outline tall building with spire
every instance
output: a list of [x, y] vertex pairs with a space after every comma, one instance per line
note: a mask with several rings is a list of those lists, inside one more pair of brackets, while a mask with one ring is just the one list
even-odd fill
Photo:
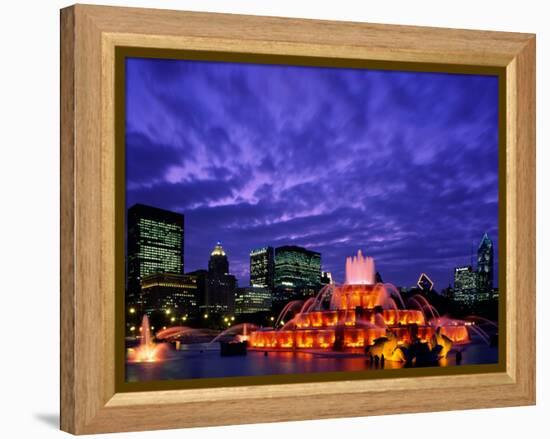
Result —
[[482, 238], [478, 246], [477, 255], [477, 270], [472, 265], [455, 268], [454, 300], [461, 303], [472, 304], [492, 298], [496, 297], [493, 287], [494, 269], [494, 254], [493, 243], [486, 232]]
[[494, 260], [494, 256], [493, 243], [486, 232], [482, 238], [478, 247], [477, 256], [477, 269], [478, 291], [479, 293], [483, 294], [492, 292], [493, 286]]
[[211, 253], [208, 266], [209, 274], [211, 276], [221, 276], [229, 274], [229, 262], [226, 253], [218, 240], [214, 249]]
[[208, 265], [208, 287], [206, 295], [206, 301], [205, 305], [207, 309], [213, 312], [233, 312], [235, 303], [235, 293], [237, 286], [237, 281], [235, 277], [229, 273], [229, 261], [227, 255], [220, 242], [218, 242], [211, 253]]

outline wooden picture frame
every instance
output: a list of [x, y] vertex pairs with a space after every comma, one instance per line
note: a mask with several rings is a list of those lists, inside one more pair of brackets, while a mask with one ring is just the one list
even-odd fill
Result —
[[[126, 8], [78, 5], [61, 10], [61, 429], [76, 434], [296, 420], [535, 404], [535, 35], [525, 34], [447, 29]], [[497, 372], [337, 381], [292, 383], [154, 391], [122, 392], [117, 388], [115, 367], [116, 299], [115, 244], [117, 232], [115, 221], [116, 202], [115, 73], [116, 52], [119, 47], [305, 57], [339, 60], [405, 63], [413, 65], [500, 69], [506, 80], [504, 126], [506, 175], [503, 192], [506, 202], [506, 257], [505, 358], [503, 370]], [[254, 406], [253, 417], [241, 416]]]

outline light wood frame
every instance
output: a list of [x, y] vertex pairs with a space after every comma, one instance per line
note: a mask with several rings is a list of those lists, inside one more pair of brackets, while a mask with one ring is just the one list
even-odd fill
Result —
[[[78, 5], [61, 10], [61, 429], [77, 434], [338, 417], [535, 404], [535, 35], [526, 34], [477, 31], [188, 12]], [[114, 367], [115, 333], [114, 254], [115, 230], [113, 222], [115, 209], [114, 66], [116, 46], [127, 46], [390, 61], [500, 67], [506, 70], [506, 301], [506, 372], [497, 373], [349, 381], [233, 387], [123, 393], [116, 393]], [[241, 416], [253, 406], [254, 416]]]

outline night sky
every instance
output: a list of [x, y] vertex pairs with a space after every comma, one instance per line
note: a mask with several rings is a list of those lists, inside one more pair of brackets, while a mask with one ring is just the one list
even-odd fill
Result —
[[493, 76], [400, 72], [147, 59], [127, 59], [127, 83], [126, 149], [127, 163], [127, 206], [140, 202], [185, 214], [185, 271], [207, 267], [209, 254], [219, 239], [229, 257], [231, 272], [238, 277], [240, 286], [248, 285], [249, 250], [263, 246], [298, 245], [321, 252], [323, 270], [331, 271], [336, 281], [343, 282], [345, 257], [360, 250], [374, 257], [383, 279], [398, 286], [413, 286], [424, 271], [436, 282], [435, 289], [447, 287], [455, 266], [470, 264], [473, 242], [476, 248], [486, 230], [498, 248], [498, 78]]

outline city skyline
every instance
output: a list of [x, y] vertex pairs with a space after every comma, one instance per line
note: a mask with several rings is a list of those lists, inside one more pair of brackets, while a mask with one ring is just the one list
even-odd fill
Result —
[[[151, 206], [137, 204], [128, 209], [129, 215], [132, 211], [133, 221], [138, 220], [134, 213], [138, 211], [147, 218], [155, 218], [163, 223], [147, 223], [148, 230], [143, 236], [144, 252], [154, 255], [153, 260], [148, 260], [148, 264], [162, 269], [149, 269], [146, 273], [155, 275], [161, 273], [184, 274], [183, 262], [185, 253], [184, 246], [184, 215]], [[329, 273], [332, 280], [332, 271], [323, 269], [322, 262], [322, 254], [313, 252], [309, 249], [292, 245], [283, 245], [275, 248], [268, 246], [249, 250], [249, 261], [248, 282], [241, 283], [238, 287], [261, 287], [273, 290], [273, 288], [285, 284], [281, 280], [277, 281], [276, 277], [295, 276], [291, 272], [286, 273], [287, 268], [300, 271], [299, 277], [311, 275], [309, 267], [296, 266], [284, 268], [286, 264], [282, 262], [277, 275], [277, 255], [281, 252], [287, 251], [303, 253], [318, 257], [319, 261], [316, 269], [319, 273], [319, 286], [323, 283], [321, 278], [325, 273]], [[493, 261], [494, 256], [492, 251], [493, 243], [488, 234], [484, 233], [477, 248], [477, 256], [472, 253], [470, 265], [463, 265], [454, 267], [454, 282], [449, 281], [449, 286], [456, 287], [456, 273], [460, 272], [469, 267], [481, 280], [481, 290], [488, 291], [499, 284], [494, 283], [493, 276], [495, 267]], [[163, 242], [168, 237], [164, 235], [160, 242], [156, 236], [152, 242], [150, 238], [156, 235], [150, 233], [157, 228], [166, 231], [168, 224], [174, 221], [181, 223], [180, 254], [180, 269], [165, 269], [167, 261], [162, 258], [159, 259], [158, 250], [163, 247], [167, 244], [174, 245], [173, 239]], [[208, 269], [201, 267], [192, 271], [217, 271], [219, 275], [232, 275], [230, 268], [230, 262], [221, 242], [217, 241], [208, 261]], [[130, 233], [128, 242], [137, 239]], [[135, 256], [129, 253], [128, 256], [131, 261]], [[477, 258], [477, 268], [472, 262]], [[422, 272], [420, 277], [427, 277], [426, 273]], [[160, 248], [156, 249], [152, 246], [160, 244]], [[135, 226], [128, 228], [132, 231]], [[408, 287], [406, 284], [399, 287]], [[382, 275], [377, 272], [377, 277]], [[446, 287], [441, 286], [441, 291]], [[306, 269], [302, 273], [300, 269]], [[412, 287], [418, 284], [418, 280]]]
[[498, 285], [498, 90], [497, 77], [362, 70], [246, 65], [188, 61], [131, 59], [127, 61], [127, 206], [140, 202], [185, 214], [185, 272], [204, 268], [215, 242], [222, 241], [240, 286], [248, 285], [249, 250], [265, 246], [296, 245], [322, 253], [322, 270], [331, 272], [337, 282], [343, 282], [344, 259], [360, 250], [374, 257], [385, 281], [404, 286], [413, 285], [421, 272], [429, 273], [439, 291], [448, 284], [455, 267], [469, 263], [473, 244], [486, 231], [495, 243], [495, 285]]

